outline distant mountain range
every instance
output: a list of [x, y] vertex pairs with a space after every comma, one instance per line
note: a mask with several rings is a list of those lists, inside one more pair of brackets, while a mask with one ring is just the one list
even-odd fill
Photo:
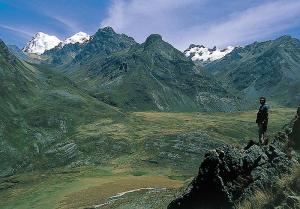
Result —
[[[112, 91], [116, 86], [115, 82], [121, 87], [122, 80], [128, 75], [120, 73], [116, 77], [116, 72], [122, 68], [122, 63], [129, 69], [135, 68], [140, 64], [137, 78], [142, 75], [142, 69], [156, 68], [155, 72], [161, 71], [170, 73], [170, 77], [174, 78], [178, 82], [176, 87], [183, 85], [181, 79], [177, 77], [178, 63], [183, 60], [188, 63], [181, 55], [188, 57], [194, 64], [189, 63], [185, 68], [187, 74], [192, 70], [205, 76], [207, 89], [211, 89], [210, 82], [221, 91], [230, 92], [248, 103], [254, 103], [259, 96], [267, 96], [273, 105], [293, 106], [300, 101], [299, 88], [299, 40], [286, 36], [274, 40], [263, 42], [258, 42], [242, 47], [234, 47], [230, 46], [223, 49], [215, 47], [211, 49], [200, 45], [192, 45], [183, 53], [176, 51], [176, 58], [169, 54], [175, 50], [171, 45], [163, 48], [159, 45], [168, 46], [161, 40], [156, 49], [152, 49], [156, 53], [149, 54], [147, 50], [140, 48], [147, 43], [137, 44], [134, 39], [123, 34], [116, 34], [110, 26], [97, 31], [93, 36], [82, 33], [78, 33], [62, 42], [56, 42], [56, 46], [51, 49], [43, 48], [44, 52], [40, 57], [41, 63], [55, 65], [65, 72], [76, 82], [82, 83], [98, 97], [104, 97], [114, 104], [121, 107], [131, 107], [139, 110], [139, 105], [126, 101], [116, 101], [116, 97], [120, 99], [119, 90]], [[179, 97], [184, 98], [178, 91], [172, 93], [173, 96], [167, 96], [162, 90], [167, 88], [160, 88], [162, 94], [146, 93], [151, 101], [146, 109], [174, 110], [174, 101], [182, 108]], [[195, 94], [193, 99], [180, 99], [188, 101], [184, 109], [210, 110], [210, 108], [197, 106], [202, 103], [195, 102], [195, 98], [201, 98]], [[128, 91], [125, 98], [134, 97], [138, 95], [135, 91]], [[137, 81], [129, 80], [126, 88], [123, 85], [121, 89], [126, 89]], [[150, 87], [143, 87], [136, 84], [140, 91], [148, 91]], [[32, 44], [33, 40], [39, 41], [36, 36], [26, 46], [35, 46], [39, 44]], [[163, 105], [165, 97], [174, 99], [173, 103], [169, 101]], [[133, 54], [138, 61], [130, 64]], [[160, 63], [154, 62], [158, 57], [162, 57]], [[100, 85], [95, 85], [89, 81], [98, 81]], [[206, 92], [221, 101], [215, 94]], [[191, 82], [195, 79], [193, 75], [189, 75]], [[162, 70], [172, 67], [173, 71]], [[221, 98], [228, 98], [226, 92]], [[111, 84], [104, 88], [106, 81]], [[168, 89], [176, 90], [167, 84]], [[155, 80], [151, 74], [146, 76]], [[24, 51], [35, 51], [32, 48]], [[112, 81], [115, 76], [118, 82]], [[198, 83], [204, 84], [205, 82], [199, 80]], [[111, 77], [111, 81], [103, 78]], [[115, 97], [113, 92], [118, 92]], [[48, 43], [43, 46], [52, 45]], [[208, 102], [213, 101], [206, 98]]]
[[[93, 37], [98, 35], [91, 36], [83, 32], [79, 32], [68, 38], [63, 41], [59, 40], [56, 36], [49, 35], [42, 32], [38, 32], [26, 45], [23, 49], [23, 51], [32, 54], [36, 54], [40, 55], [46, 53], [49, 55], [51, 50], [55, 48], [62, 49], [65, 45], [74, 44], [80, 44], [87, 43]], [[197, 63], [205, 65], [206, 64], [222, 58], [227, 54], [231, 52], [235, 47], [229, 46], [223, 49], [220, 49], [214, 46], [212, 49], [204, 47], [203, 45], [199, 45], [191, 44], [188, 49], [184, 50], [185, 55], [190, 58]], [[102, 42], [100, 40], [91, 41], [97, 45]], [[68, 52], [69, 50], [64, 49]], [[70, 48], [70, 46], [66, 47]], [[74, 46], [73, 49], [74, 51]]]

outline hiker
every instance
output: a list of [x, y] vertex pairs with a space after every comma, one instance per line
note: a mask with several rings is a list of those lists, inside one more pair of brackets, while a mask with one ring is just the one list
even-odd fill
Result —
[[267, 143], [266, 138], [266, 134], [268, 123], [268, 107], [266, 103], [266, 98], [264, 97], [260, 97], [260, 106], [257, 115], [256, 123], [258, 124], [259, 142], [260, 145]]

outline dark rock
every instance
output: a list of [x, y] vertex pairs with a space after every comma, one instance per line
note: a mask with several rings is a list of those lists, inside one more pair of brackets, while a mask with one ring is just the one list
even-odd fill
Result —
[[259, 144], [253, 140], [249, 140], [247, 146], [243, 149], [246, 150], [250, 148], [250, 147], [256, 144], [257, 145]]
[[205, 48], [205, 46], [204, 45], [200, 45], [190, 44], [189, 48], [185, 51], [187, 51], [188, 50], [196, 47], [201, 48]]
[[287, 206], [289, 206], [291, 208], [297, 208], [298, 205], [299, 207], [300, 203], [300, 197], [298, 196], [288, 196], [287, 199]]
[[210, 52], [217, 51], [215, 50], [217, 49], [215, 45], [211, 50], [209, 47], [208, 51]]

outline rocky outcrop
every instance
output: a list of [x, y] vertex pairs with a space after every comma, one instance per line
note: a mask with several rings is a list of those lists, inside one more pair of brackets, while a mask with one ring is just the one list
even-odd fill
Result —
[[224, 146], [223, 148], [210, 151], [206, 154], [204, 159], [200, 166], [198, 176], [192, 182], [183, 195], [169, 204], [168, 209], [229, 209], [234, 208], [234, 204], [253, 195], [256, 190], [272, 186], [282, 175], [289, 173], [294, 166], [300, 166], [292, 150], [286, 148], [290, 143], [291, 140], [298, 143], [294, 143], [296, 146], [299, 143], [299, 117], [300, 107], [298, 110], [298, 117], [294, 123], [292, 132], [280, 132], [273, 140], [270, 144], [261, 147], [252, 141], [243, 149], [238, 149], [231, 146]]
[[78, 147], [75, 143], [71, 142], [62, 142], [64, 143], [59, 143], [54, 146], [50, 149], [45, 152], [45, 156], [48, 162], [48, 166], [54, 167], [57, 165], [64, 165], [76, 158], [78, 154]]

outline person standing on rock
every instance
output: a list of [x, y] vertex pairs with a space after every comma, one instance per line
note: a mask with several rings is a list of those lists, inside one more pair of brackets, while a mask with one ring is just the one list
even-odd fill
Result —
[[267, 143], [266, 138], [266, 134], [268, 123], [268, 110], [269, 108], [267, 104], [266, 103], [266, 98], [264, 97], [260, 97], [260, 106], [257, 115], [256, 123], [258, 124], [259, 142], [260, 145], [264, 144], [262, 143]]

